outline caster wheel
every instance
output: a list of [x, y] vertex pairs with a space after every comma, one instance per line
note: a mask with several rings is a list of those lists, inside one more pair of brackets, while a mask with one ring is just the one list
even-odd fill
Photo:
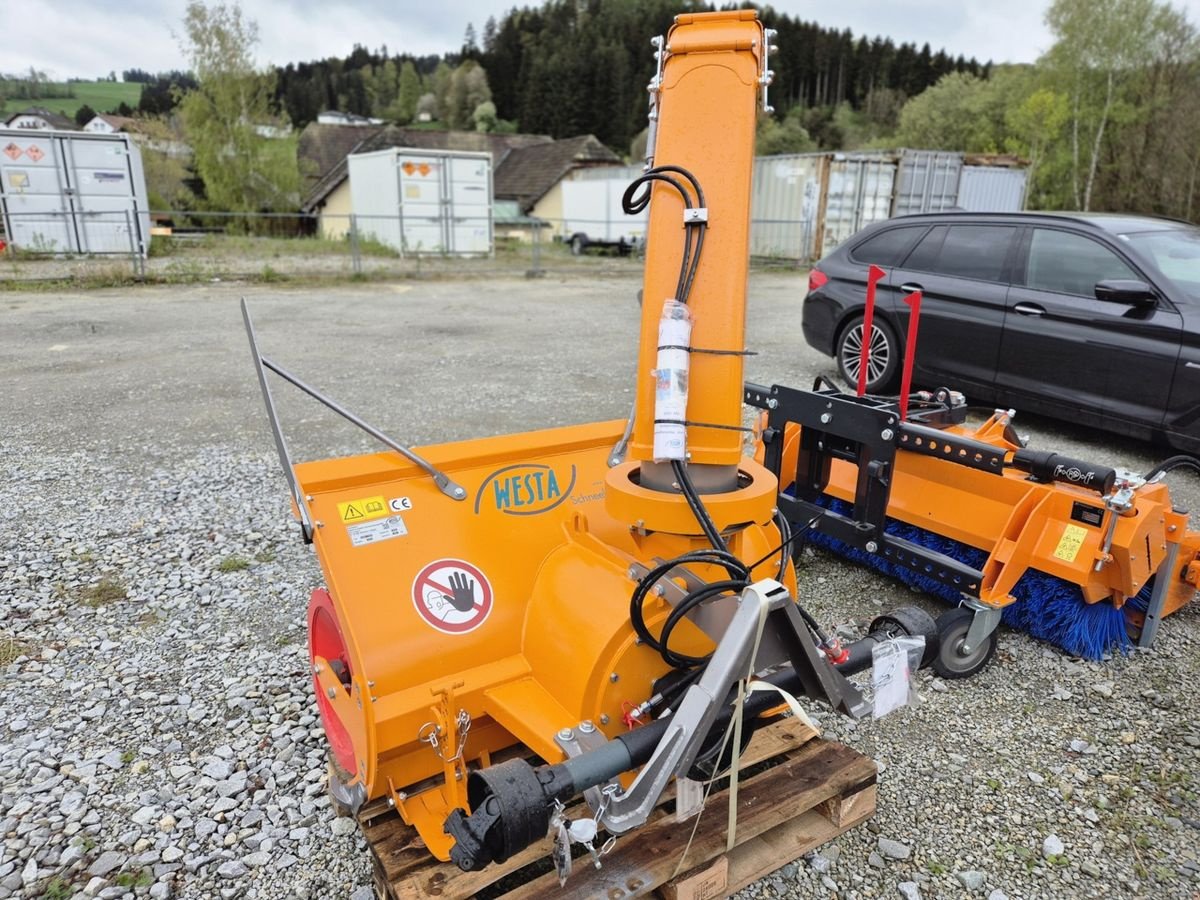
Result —
[[937, 674], [945, 679], [961, 679], [969, 677], [983, 669], [994, 655], [998, 642], [998, 631], [994, 630], [976, 647], [964, 655], [962, 648], [974, 617], [974, 611], [964, 608], [958, 608], [942, 614], [936, 622], [940, 636], [940, 647], [932, 665]]

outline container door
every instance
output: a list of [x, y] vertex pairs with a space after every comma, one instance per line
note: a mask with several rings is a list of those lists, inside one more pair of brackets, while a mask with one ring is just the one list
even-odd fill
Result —
[[64, 139], [70, 180], [74, 189], [73, 194], [81, 252], [99, 254], [126, 254], [142, 252], [138, 213], [134, 201], [134, 189], [128, 149], [122, 140], [84, 140]]
[[447, 175], [447, 222], [450, 239], [448, 250], [458, 254], [489, 254], [492, 248], [491, 218], [490, 163], [489, 159], [448, 157], [444, 159]]
[[890, 216], [896, 165], [885, 160], [871, 159], [843, 159], [831, 161], [827, 193], [824, 240], [821, 253], [827, 254], [866, 225], [886, 219]]
[[811, 258], [813, 240], [820, 193], [820, 157], [812, 156], [761, 157], [755, 161], [752, 194], [751, 256], [778, 257], [798, 260]]
[[444, 224], [442, 196], [443, 159], [429, 157], [405, 156], [398, 159], [397, 163], [402, 221], [402, 250], [406, 253], [442, 253], [448, 250]]
[[59, 139], [30, 130], [17, 136], [10, 134], [0, 138], [0, 192], [4, 200], [7, 234], [14, 247], [33, 252], [71, 253], [77, 250], [78, 242], [68, 194], [70, 186], [60, 159], [61, 147]]
[[980, 166], [967, 166], [962, 169], [959, 185], [957, 205], [962, 209], [973, 212], [1010, 212], [1023, 210], [1027, 170]]
[[892, 214], [896, 216], [922, 213], [946, 211], [956, 205], [962, 160], [961, 154], [935, 151], [905, 151], [901, 159]]

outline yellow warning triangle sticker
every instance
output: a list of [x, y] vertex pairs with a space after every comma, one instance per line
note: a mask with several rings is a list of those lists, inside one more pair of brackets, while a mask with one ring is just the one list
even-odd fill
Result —
[[360, 511], [352, 504], [347, 504], [343, 512], [342, 519], [344, 522], [364, 518], [364, 514]]

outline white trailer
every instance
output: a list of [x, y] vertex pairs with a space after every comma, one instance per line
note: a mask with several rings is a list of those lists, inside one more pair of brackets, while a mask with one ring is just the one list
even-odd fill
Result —
[[571, 246], [573, 253], [580, 254], [589, 246], [614, 247], [622, 254], [642, 245], [646, 235], [648, 211], [633, 216], [625, 214], [622, 205], [623, 194], [632, 180], [642, 173], [638, 166], [616, 172], [608, 168], [580, 171], [575, 178], [561, 182], [563, 224], [561, 239]]
[[113, 254], [147, 256], [150, 240], [150, 222], [145, 180], [139, 149], [128, 134], [95, 134], [79, 132], [0, 128], [0, 213], [8, 243], [19, 249], [60, 254]]
[[489, 153], [394, 148], [348, 156], [353, 227], [358, 235], [384, 244], [402, 253], [434, 253], [454, 255], [489, 255], [493, 248], [493, 196], [491, 157]]

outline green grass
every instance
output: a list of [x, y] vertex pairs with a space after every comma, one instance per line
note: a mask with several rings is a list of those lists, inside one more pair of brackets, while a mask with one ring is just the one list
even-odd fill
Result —
[[44, 886], [42, 896], [48, 900], [67, 900], [74, 895], [74, 890], [69, 883], [60, 876], [56, 876]]
[[86, 606], [97, 607], [126, 599], [127, 593], [123, 586], [115, 580], [106, 577], [96, 584], [91, 586], [84, 591], [82, 600]]
[[23, 655], [27, 655], [30, 650], [29, 645], [24, 642], [18, 640], [14, 637], [0, 635], [0, 667], [4, 667], [10, 664], [19, 657]]
[[248, 569], [250, 565], [249, 561], [242, 557], [234, 555], [222, 559], [217, 568], [221, 573], [228, 573], [240, 571]]
[[131, 107], [136, 107], [140, 99], [142, 84], [136, 83], [112, 82], [73, 82], [74, 97], [41, 98], [36, 100], [10, 99], [0, 109], [6, 118], [31, 106], [39, 106], [72, 117], [82, 105], [88, 105], [99, 113], [115, 110], [122, 101]]
[[116, 885], [127, 888], [145, 887], [153, 884], [154, 879], [151, 873], [145, 869], [135, 869], [137, 870], [122, 872], [116, 875], [113, 880]]

